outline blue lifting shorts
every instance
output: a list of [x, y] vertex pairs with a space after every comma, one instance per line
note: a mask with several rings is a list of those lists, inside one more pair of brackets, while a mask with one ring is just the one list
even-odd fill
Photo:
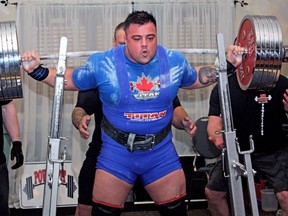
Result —
[[179, 157], [177, 153], [174, 145], [171, 140], [172, 136], [171, 131], [168, 135], [162, 142], [156, 145], [150, 150], [129, 152], [126, 147], [116, 142], [111, 138], [104, 132], [102, 130], [102, 140], [105, 140], [102, 145], [102, 149], [98, 158], [97, 167], [98, 168], [106, 171], [120, 179], [130, 184], [134, 184], [137, 178], [142, 182], [143, 186], [145, 186], [149, 184], [174, 171], [182, 168]]

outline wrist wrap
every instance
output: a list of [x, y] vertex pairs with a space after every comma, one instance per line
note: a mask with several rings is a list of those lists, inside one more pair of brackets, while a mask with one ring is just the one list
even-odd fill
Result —
[[35, 80], [40, 81], [44, 80], [48, 75], [49, 73], [49, 69], [47, 68], [45, 68], [40, 64], [37, 68], [32, 71], [34, 72], [29, 73], [29, 77], [30, 76], [35, 79]]

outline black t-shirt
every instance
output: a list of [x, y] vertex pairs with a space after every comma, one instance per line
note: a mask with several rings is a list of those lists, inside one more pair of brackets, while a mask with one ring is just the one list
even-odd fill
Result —
[[[5, 153], [4, 155], [3, 148], [4, 144], [3, 131], [3, 123], [2, 110], [1, 111], [0, 116], [0, 126], [1, 124], [0, 129], [0, 164], [2, 164], [6, 162]], [[10, 100], [8, 101], [0, 101], [0, 110], [1, 108], [2, 109], [2, 106], [7, 104], [12, 101]]]
[[[102, 104], [99, 97], [99, 92], [95, 89], [91, 89], [93, 90], [79, 91], [77, 100], [76, 107], [80, 107], [85, 110], [85, 112], [89, 115], [90, 115], [94, 114], [95, 122], [95, 129], [93, 133], [92, 141], [89, 146], [101, 146], [102, 143], [101, 138], [101, 121], [103, 116], [102, 105]], [[181, 106], [181, 104], [177, 96], [174, 100], [173, 103], [174, 109], [179, 106]]]
[[[236, 75], [236, 73], [228, 78], [234, 129], [236, 129], [236, 134], [242, 150], [246, 150], [250, 148], [249, 139], [249, 135], [253, 136], [255, 152], [270, 152], [279, 149], [288, 144], [288, 139], [282, 127], [283, 124], [287, 124], [287, 119], [282, 101], [284, 92], [288, 87], [288, 79], [281, 74], [276, 85], [274, 88], [267, 92], [263, 91], [248, 90], [244, 91], [239, 87]], [[218, 85], [216, 85], [212, 91], [210, 101], [209, 116], [211, 115], [220, 116], [221, 112], [218, 91]]]

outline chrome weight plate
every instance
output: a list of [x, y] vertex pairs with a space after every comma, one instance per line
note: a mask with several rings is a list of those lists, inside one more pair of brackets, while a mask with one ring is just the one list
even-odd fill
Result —
[[1, 22], [0, 25], [0, 83], [0, 101], [2, 101], [19, 98], [23, 98], [22, 85], [20, 70], [20, 59], [18, 49], [18, 45], [16, 27], [15, 22]]
[[244, 54], [242, 64], [238, 68], [236, 73], [239, 85], [243, 90], [252, 89], [263, 91], [273, 88], [277, 82], [281, 70], [282, 60], [284, 57], [282, 42], [282, 35], [279, 23], [275, 16], [245, 16], [241, 23], [237, 38], [237, 45], [247, 48], [247, 54]]

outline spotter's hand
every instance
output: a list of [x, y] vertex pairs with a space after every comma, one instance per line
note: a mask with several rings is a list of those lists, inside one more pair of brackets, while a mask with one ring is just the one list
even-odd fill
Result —
[[78, 128], [80, 135], [82, 138], [87, 140], [89, 138], [90, 134], [88, 130], [88, 128], [91, 118], [89, 115], [85, 115], [81, 120], [78, 126]]
[[242, 62], [242, 57], [245, 52], [245, 49], [242, 47], [235, 45], [230, 45], [227, 50], [227, 57], [226, 55], [227, 61], [229, 61], [236, 69]]

